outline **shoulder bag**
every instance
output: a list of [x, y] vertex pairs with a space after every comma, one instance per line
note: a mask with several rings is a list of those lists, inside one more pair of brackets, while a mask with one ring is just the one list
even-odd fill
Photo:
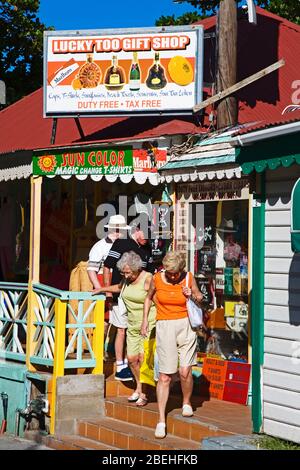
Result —
[[123, 315], [127, 314], [127, 310], [126, 306], [122, 297], [122, 294], [124, 290], [125, 286], [125, 281], [122, 287], [122, 288], [118, 297], [118, 309], [119, 315]]
[[[201, 308], [190, 298], [188, 298], [186, 303], [187, 307], [188, 315], [190, 323], [192, 328], [199, 328], [203, 323], [203, 313]], [[189, 287], [188, 282], [189, 273], [187, 273], [186, 278], [186, 287]]]

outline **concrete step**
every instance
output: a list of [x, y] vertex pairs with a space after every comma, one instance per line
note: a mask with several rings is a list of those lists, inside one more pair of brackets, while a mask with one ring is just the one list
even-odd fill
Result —
[[113, 446], [119, 449], [128, 450], [195, 450], [200, 448], [200, 441], [196, 442], [191, 440], [177, 437], [169, 433], [164, 439], [156, 439], [154, 436], [154, 431], [148, 427], [130, 423], [112, 418], [107, 417], [100, 420], [84, 420], [78, 421], [77, 433], [79, 436], [101, 442], [109, 446]]
[[[168, 403], [167, 416], [167, 423], [168, 433], [180, 438], [186, 439], [200, 443], [203, 438], [230, 435], [230, 433], [211, 423], [201, 421], [201, 418], [195, 416], [187, 418], [181, 416], [181, 397], [170, 396]], [[138, 407], [133, 403], [129, 403], [126, 397], [110, 397], [105, 399], [106, 416], [110, 418], [116, 419], [139, 426], [154, 429], [158, 421], [158, 409], [156, 401], [151, 401], [144, 407]]]
[[100, 442], [90, 439], [78, 436], [79, 435], [63, 435], [59, 436], [48, 436], [43, 439], [43, 443], [52, 449], [59, 450], [116, 450], [116, 448], [112, 446], [106, 445]]

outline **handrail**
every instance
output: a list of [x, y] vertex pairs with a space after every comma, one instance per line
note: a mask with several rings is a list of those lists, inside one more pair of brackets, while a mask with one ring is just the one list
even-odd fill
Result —
[[74, 291], [66, 291], [62, 290], [43, 284], [35, 283], [33, 286], [34, 293], [35, 292], [46, 295], [50, 295], [61, 300], [105, 300], [105, 295], [102, 294], [92, 295], [92, 292]]
[[[1, 320], [11, 326], [7, 331], [9, 348], [3, 348], [0, 344], [0, 357], [20, 361], [25, 361], [29, 371], [37, 370], [40, 366], [53, 367], [50, 431], [54, 434], [55, 424], [56, 382], [59, 377], [64, 375], [66, 369], [91, 369], [91, 374], [103, 374], [104, 330], [104, 309], [105, 295], [101, 294], [94, 295], [90, 292], [63, 291], [44, 284], [11, 283], [1, 282], [0, 287], [1, 299], [0, 306]], [[26, 339], [26, 348], [19, 337], [20, 327], [23, 328]], [[74, 317], [74, 323], [69, 321], [68, 314]], [[75, 311], [73, 301], [78, 304], [77, 314]], [[66, 338], [70, 331], [71, 332], [66, 346]], [[89, 337], [87, 332], [88, 328], [92, 330]], [[90, 305], [85, 303], [90, 300]], [[85, 348], [82, 346], [85, 341]]]
[[28, 288], [28, 283], [24, 283], [8, 282], [0, 282], [0, 290], [3, 289], [7, 289], [14, 290], [12, 289], [27, 290]]

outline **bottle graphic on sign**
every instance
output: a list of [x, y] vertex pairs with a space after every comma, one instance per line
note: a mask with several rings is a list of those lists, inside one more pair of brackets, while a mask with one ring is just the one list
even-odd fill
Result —
[[112, 55], [112, 62], [111, 66], [107, 69], [105, 76], [104, 82], [105, 86], [108, 90], [113, 91], [121, 90], [123, 87], [125, 83], [125, 75], [124, 71], [118, 64], [118, 60], [116, 55]]
[[129, 75], [129, 86], [130, 90], [134, 91], [138, 91], [140, 88], [141, 81], [141, 77], [140, 66], [139, 67], [137, 52], [133, 52], [133, 57]]
[[161, 89], [165, 87], [167, 83], [166, 77], [165, 75], [165, 71], [163, 67], [160, 63], [159, 54], [157, 51], [155, 54], [155, 58], [154, 63], [150, 68], [148, 74], [147, 81], [146, 79], [146, 84], [148, 88], [156, 90], [157, 89]]

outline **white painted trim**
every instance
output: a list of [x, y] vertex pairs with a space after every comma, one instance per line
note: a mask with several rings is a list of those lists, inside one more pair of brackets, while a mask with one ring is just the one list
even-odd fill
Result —
[[225, 169], [226, 168], [218, 169], [212, 169], [205, 171], [195, 171], [192, 173], [175, 173], [173, 174], [169, 173], [165, 175], [160, 175], [158, 180], [162, 183], [165, 182], [169, 183], [173, 181], [177, 183], [179, 182], [183, 182], [185, 183], [189, 181], [194, 182], [198, 180], [202, 181], [207, 180], [211, 180], [218, 179], [216, 180], [226, 179], [231, 179], [235, 178], [240, 179], [242, 178], [242, 172], [240, 167], [233, 167]]
[[248, 144], [254, 142], [288, 134], [291, 134], [296, 132], [300, 132], [300, 121], [291, 123], [277, 126], [261, 130], [250, 132], [247, 134], [239, 135], [230, 142], [233, 144], [237, 144], [243, 146]]
[[0, 170], [0, 182], [2, 181], [6, 181], [18, 179], [26, 179], [30, 177], [32, 173], [32, 163], [31, 163], [27, 165], [23, 165], [16, 167], [12, 167]]

